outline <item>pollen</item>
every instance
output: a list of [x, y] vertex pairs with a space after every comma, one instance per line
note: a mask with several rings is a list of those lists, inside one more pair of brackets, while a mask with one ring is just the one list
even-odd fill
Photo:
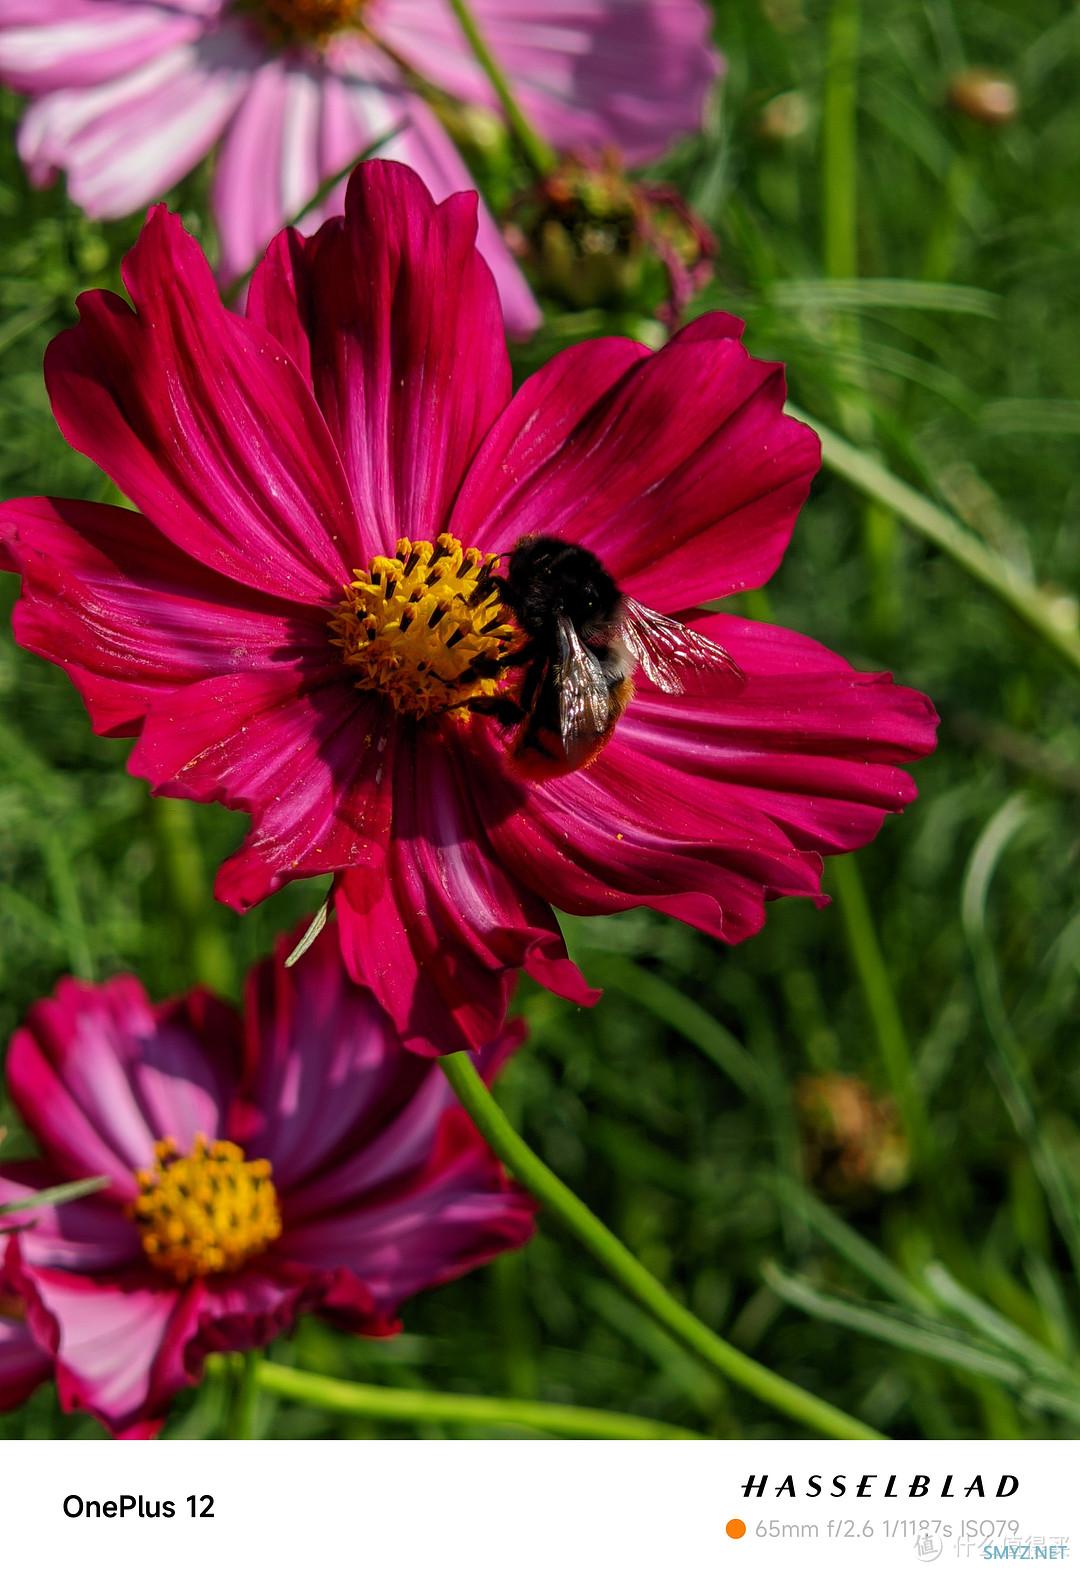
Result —
[[324, 43], [336, 33], [359, 26], [362, 13], [366, 7], [366, 0], [239, 0], [239, 8], [253, 15], [272, 42], [284, 46], [307, 43], [319, 45]]
[[462, 545], [453, 535], [441, 534], [434, 542], [399, 539], [395, 557], [375, 557], [368, 571], [358, 570], [331, 624], [333, 642], [340, 647], [360, 689], [383, 693], [398, 712], [421, 718], [460, 707], [475, 699], [488, 698], [502, 691], [507, 664], [526, 641], [501, 602], [494, 576], [499, 558]]
[[151, 1265], [179, 1283], [236, 1270], [279, 1237], [282, 1227], [277, 1195], [271, 1179], [271, 1164], [265, 1159], [249, 1161], [238, 1144], [197, 1135], [189, 1155], [181, 1155], [175, 1141], [169, 1139], [156, 1143], [154, 1167], [135, 1172], [139, 1191], [131, 1210], [140, 1232], [143, 1250]]

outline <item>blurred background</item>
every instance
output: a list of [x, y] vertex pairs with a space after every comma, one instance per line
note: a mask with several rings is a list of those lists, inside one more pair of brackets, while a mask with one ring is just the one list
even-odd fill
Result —
[[[741, 608], [809, 633], [864, 667], [884, 667], [932, 695], [943, 717], [939, 752], [916, 770], [921, 798], [864, 852], [830, 865], [828, 910], [777, 903], [762, 936], [729, 951], [650, 913], [565, 924], [572, 953], [608, 994], [594, 1014], [523, 987], [532, 1043], [509, 1065], [499, 1095], [536, 1149], [706, 1322], [775, 1370], [896, 1437], [1075, 1435], [1080, 1414], [1077, 1335], [1080, 1193], [1078, 675], [993, 592], [888, 506], [890, 472], [966, 527], [1000, 577], [1038, 586], [1064, 623], [1080, 577], [1080, 274], [1079, 139], [1080, 7], [1051, 0], [880, 0], [860, 18], [855, 0], [750, 0], [716, 9], [715, 37], [729, 64], [705, 129], [649, 175], [678, 189], [716, 239], [712, 277], [689, 311], [720, 307], [746, 317], [751, 352], [788, 362], [791, 400], [860, 453], [834, 444], [778, 577]], [[130, 968], [160, 997], [200, 979], [233, 994], [245, 967], [323, 898], [318, 885], [295, 886], [242, 920], [211, 902], [211, 870], [242, 838], [241, 817], [150, 797], [123, 769], [128, 744], [94, 739], [76, 693], [58, 670], [16, 649], [8, 629], [0, 638], [0, 1041], [64, 971], [97, 978]], [[526, 1251], [407, 1307], [405, 1335], [385, 1343], [351, 1340], [309, 1321], [273, 1357], [332, 1374], [395, 1385], [509, 1394], [636, 1411], [717, 1436], [791, 1435], [792, 1425], [704, 1369], [613, 1288], [578, 1248], [544, 1225]], [[0, 104], [0, 491], [104, 497], [102, 477], [64, 445], [51, 420], [41, 379], [41, 355], [84, 287], [112, 286], [138, 223], [92, 224], [53, 192], [29, 192], [12, 149], [18, 102]], [[490, 123], [458, 124], [477, 181], [514, 225], [545, 301], [545, 329], [516, 355], [522, 375], [568, 341], [610, 330], [657, 338], [658, 270], [603, 210], [547, 232], [521, 191], [528, 179]], [[274, 1436], [409, 1434], [263, 1398], [258, 1428]], [[45, 1390], [0, 1424], [0, 1436], [100, 1435], [93, 1420], [63, 1417]], [[221, 1388], [213, 1382], [176, 1404], [167, 1435], [217, 1434]], [[202, 173], [172, 198], [209, 248]], [[29, 1152], [15, 1115], [0, 1102], [5, 1157]], [[695, 246], [683, 219], [670, 218], [687, 258]], [[3, 579], [4, 628], [18, 586]]]

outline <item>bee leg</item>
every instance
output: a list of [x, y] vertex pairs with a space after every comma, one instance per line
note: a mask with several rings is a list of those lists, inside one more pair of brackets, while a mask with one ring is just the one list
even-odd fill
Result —
[[536, 653], [535, 643], [531, 641], [519, 649], [513, 650], [499, 657], [499, 666], [503, 669], [526, 666], [535, 659]]
[[479, 574], [474, 588], [469, 598], [470, 604], [483, 600], [493, 589], [498, 592], [500, 599], [504, 598], [509, 582], [502, 576], [484, 569]]
[[477, 696], [468, 701], [465, 707], [472, 713], [493, 717], [500, 725], [509, 726], [519, 724], [525, 717], [525, 712], [517, 702], [504, 695]]

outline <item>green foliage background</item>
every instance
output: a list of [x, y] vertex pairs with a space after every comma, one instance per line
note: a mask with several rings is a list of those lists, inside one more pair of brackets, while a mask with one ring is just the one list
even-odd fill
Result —
[[[781, 572], [749, 606], [930, 692], [943, 715], [940, 751], [917, 770], [921, 800], [869, 849], [831, 871], [829, 910], [777, 904], [761, 937], [730, 952], [651, 914], [567, 925], [572, 950], [609, 991], [592, 1014], [523, 990], [533, 1040], [508, 1070], [499, 1095], [533, 1144], [700, 1317], [761, 1361], [875, 1426], [898, 1436], [1038, 1436], [1074, 1434], [1080, 1410], [1075, 1262], [1080, 1258], [1080, 1072], [1076, 1052], [1080, 920], [1076, 907], [1080, 770], [1076, 675], [985, 589], [835, 474], [822, 474]], [[730, 64], [707, 134], [678, 148], [664, 168], [717, 231], [718, 275], [700, 303], [745, 314], [751, 351], [788, 361], [792, 398], [953, 512], [997, 556], [1063, 599], [1079, 582], [1077, 439], [1080, 434], [1080, 217], [1074, 187], [1080, 132], [1080, 10], [1062, 0], [880, 0], [860, 18], [855, 0], [753, 0], [717, 8], [716, 35]], [[242, 921], [211, 902], [211, 870], [243, 833], [239, 817], [150, 798], [123, 770], [127, 744], [94, 739], [75, 694], [59, 671], [16, 649], [8, 631], [0, 639], [0, 1039], [65, 970], [99, 978], [131, 968], [160, 996], [203, 978], [233, 992], [243, 969], [322, 897], [314, 886], [294, 888]], [[722, 1437], [791, 1435], [792, 1425], [699, 1366], [618, 1293], [579, 1250], [544, 1224], [527, 1252], [408, 1306], [405, 1335], [389, 1343], [351, 1341], [308, 1322], [272, 1356], [324, 1372], [401, 1387], [512, 1394], [633, 1411]], [[65, 446], [51, 422], [40, 375], [43, 346], [68, 321], [79, 289], [111, 284], [138, 224], [92, 225], [54, 192], [29, 192], [11, 148], [18, 104], [5, 100], [0, 135], [0, 492], [104, 497], [103, 479]], [[911, 1175], [901, 1189], [822, 1201], [805, 1183], [792, 1093], [801, 1074], [834, 1070], [858, 1076], [899, 1103], [914, 1133]], [[1022, 95], [1016, 122], [992, 130], [945, 108], [946, 81], [967, 63], [1008, 70]], [[258, 1430], [272, 1436], [409, 1434], [261, 1398]], [[0, 1422], [0, 1436], [100, 1435], [92, 1421], [63, 1417], [46, 1391]], [[582, 334], [627, 328], [599, 313], [572, 317], [553, 303], [545, 333], [519, 357], [522, 371]], [[168, 1435], [220, 1434], [223, 1381], [178, 1401]], [[789, 92], [806, 125], [781, 141], [763, 134], [763, 110]], [[207, 243], [203, 173], [173, 199]], [[517, 174], [495, 151], [475, 165], [489, 191], [507, 191]], [[7, 1156], [30, 1149], [11, 1112], [0, 1104]], [[17, 586], [3, 581], [5, 619]]]

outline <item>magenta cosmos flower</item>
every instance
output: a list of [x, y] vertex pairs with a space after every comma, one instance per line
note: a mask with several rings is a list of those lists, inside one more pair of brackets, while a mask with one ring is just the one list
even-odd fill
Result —
[[[0, 80], [33, 97], [19, 134], [19, 150], [35, 183], [66, 171], [70, 195], [92, 216], [110, 218], [137, 211], [164, 193], [220, 141], [212, 195], [226, 278], [238, 277], [325, 182], [380, 138], [402, 127], [383, 148], [418, 171], [434, 195], [444, 197], [473, 184], [459, 153], [429, 105], [407, 86], [399, 61], [465, 103], [495, 107], [490, 85], [478, 67], [446, 0], [0, 0]], [[658, 156], [677, 136], [696, 129], [719, 61], [708, 45], [709, 12], [701, 0], [472, 0], [487, 39], [537, 128], [557, 146], [575, 149], [615, 145], [632, 164]], [[539, 322], [535, 304], [490, 215], [482, 209], [480, 246], [495, 271], [511, 331], [526, 334]], [[343, 207], [343, 182], [306, 219], [309, 230]]]
[[[122, 976], [98, 987], [68, 979], [34, 1010], [11, 1044], [6, 1070], [12, 1098], [42, 1150], [41, 1161], [0, 1165], [0, 1202], [62, 1180], [105, 1174], [109, 1189], [75, 1203], [25, 1213], [26, 1225], [7, 1237], [6, 1277], [25, 1307], [24, 1319], [0, 1323], [0, 1396], [12, 1360], [12, 1385], [37, 1350], [51, 1356], [62, 1405], [89, 1411], [118, 1433], [155, 1421], [179, 1389], [198, 1380], [206, 1353], [259, 1347], [288, 1329], [302, 1312], [317, 1312], [344, 1330], [381, 1337], [397, 1330], [396, 1308], [419, 1290], [441, 1284], [529, 1239], [533, 1202], [509, 1182], [433, 1064], [407, 1052], [369, 992], [350, 983], [325, 937], [289, 972], [280, 955], [250, 974], [243, 1017], [202, 991], [155, 1008], [136, 979]], [[482, 1057], [488, 1077], [518, 1037], [506, 1036]]]
[[253, 832], [218, 874], [217, 895], [242, 911], [291, 878], [335, 872], [337, 929], [350, 972], [373, 989], [409, 1046], [424, 1053], [480, 1045], [500, 1028], [517, 967], [579, 1003], [594, 999], [566, 955], [551, 907], [582, 915], [651, 905], [732, 943], [757, 931], [768, 898], [794, 894], [820, 901], [821, 856], [864, 844], [915, 792], [899, 764], [932, 748], [935, 717], [928, 701], [785, 630], [725, 614], [694, 619], [700, 637], [722, 644], [745, 675], [741, 685], [707, 660], [693, 695], [660, 692], [642, 664], [631, 704], [590, 766], [536, 781], [521, 774], [513, 729], [477, 711], [512, 685], [520, 632], [486, 572], [530, 532], [583, 545], [640, 604], [663, 614], [764, 583], [780, 560], [819, 459], [815, 435], [783, 412], [783, 370], [747, 355], [732, 317], [705, 315], [655, 355], [631, 340], [604, 339], [565, 350], [514, 394], [492, 275], [474, 248], [476, 197], [462, 194], [437, 207], [414, 174], [394, 163], [362, 164], [351, 181], [346, 214], [307, 241], [284, 233], [254, 277], [246, 319], [224, 309], [200, 249], [164, 209], [154, 210], [123, 271], [134, 309], [109, 292], [81, 297], [81, 322], [51, 345], [45, 371], [60, 428], [143, 512], [37, 498], [0, 507], [0, 540], [25, 583], [14, 621], [19, 642], [66, 668], [102, 734], [139, 736], [129, 767], [160, 793], [221, 802], [252, 814]]
[[49, 1378], [52, 1368], [51, 1361], [36, 1342], [27, 1323], [24, 1305], [6, 1276], [3, 1266], [5, 1239], [0, 1232], [0, 1413], [23, 1403], [41, 1383]]

